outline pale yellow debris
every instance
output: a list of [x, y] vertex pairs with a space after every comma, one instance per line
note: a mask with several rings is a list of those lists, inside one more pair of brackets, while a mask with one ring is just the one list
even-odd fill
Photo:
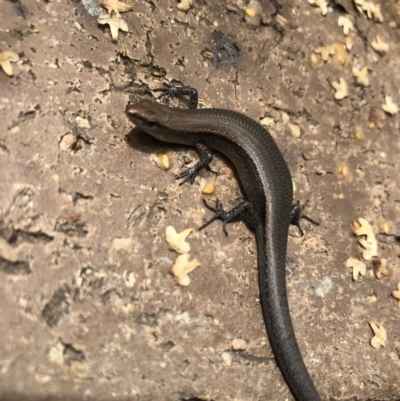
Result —
[[399, 110], [397, 105], [393, 102], [391, 97], [389, 96], [385, 96], [385, 103], [386, 104], [382, 105], [382, 110], [389, 114], [393, 115], [398, 113]]
[[347, 17], [345, 16], [339, 16], [338, 21], [338, 26], [343, 28], [344, 35], [347, 36], [354, 28], [353, 22]]
[[375, 348], [386, 347], [387, 335], [386, 331], [383, 326], [375, 323], [372, 320], [368, 321], [368, 322], [372, 329], [374, 333], [374, 336], [371, 340], [371, 345]]
[[120, 17], [118, 12], [118, 16], [114, 14], [108, 15], [110, 14], [103, 14], [98, 17], [98, 23], [101, 24], [108, 24], [110, 28], [112, 40], [115, 42], [118, 41], [118, 31], [121, 30], [125, 32], [128, 32], [129, 30], [127, 22], [122, 18]]
[[19, 61], [19, 56], [15, 53], [11, 51], [4, 51], [0, 52], [0, 65], [4, 71], [8, 76], [13, 76], [13, 70], [11, 64], [12, 61], [14, 63]]
[[189, 11], [189, 9], [193, 6], [194, 2], [194, 0], [183, 0], [177, 5], [177, 9], [181, 11]]
[[377, 259], [373, 260], [373, 268], [375, 276], [379, 279], [383, 276], [386, 277], [390, 275], [390, 274], [386, 267], [387, 263], [387, 260], [383, 258], [379, 259]]
[[321, 46], [315, 49], [314, 51], [316, 54], [320, 54], [323, 61], [326, 62], [329, 58], [329, 56], [334, 54], [335, 51], [332, 45], [328, 45], [326, 46]]
[[117, 0], [103, 0], [99, 5], [104, 8], [106, 8], [109, 15], [114, 15], [114, 17], [118, 17], [120, 16], [119, 12], [127, 12], [133, 10], [133, 6], [128, 4], [124, 2], [121, 2]]
[[366, 264], [360, 260], [352, 257], [349, 257], [346, 261], [345, 266], [348, 268], [352, 268], [352, 277], [354, 281], [358, 280], [359, 275], [363, 276], [366, 274], [367, 268]]
[[362, 245], [364, 249], [362, 253], [364, 259], [369, 260], [374, 257], [378, 256], [378, 246], [373, 229], [369, 222], [363, 218], [358, 218], [358, 221], [353, 221], [352, 228], [353, 232], [357, 237], [362, 236], [366, 236], [366, 239], [360, 239], [359, 241], [360, 245]]
[[349, 37], [345, 37], [343, 40], [344, 45], [345, 43], [346, 49], [350, 51], [354, 45], [354, 41]]
[[346, 182], [352, 182], [353, 178], [352, 174], [349, 167], [346, 163], [340, 163], [337, 168], [336, 170], [336, 174], [340, 177], [345, 179]]
[[291, 124], [289, 123], [288, 125], [290, 129], [293, 136], [297, 138], [299, 138], [301, 135], [300, 127], [299, 126], [295, 124]]
[[353, 67], [352, 72], [353, 75], [358, 85], [366, 87], [369, 86], [368, 67], [363, 67], [360, 71], [357, 67]]
[[193, 230], [193, 228], [189, 228], [179, 233], [176, 232], [175, 228], [171, 226], [166, 226], [166, 240], [168, 244], [170, 249], [175, 251], [181, 254], [188, 253], [190, 250], [190, 244], [185, 241], [185, 240]]
[[321, 12], [321, 15], [325, 16], [327, 14], [328, 10], [328, 3], [330, 3], [326, 0], [308, 0], [309, 4], [313, 5], [320, 8]]
[[335, 96], [334, 96], [336, 100], [341, 100], [348, 96], [348, 90], [347, 85], [344, 79], [342, 78], [340, 78], [338, 82], [336, 81], [331, 81], [331, 85], [333, 86], [336, 91]]
[[398, 305], [399, 310], [400, 308], [400, 280], [397, 284], [397, 291], [393, 291], [392, 294], [392, 296], [398, 300], [399, 300]]
[[372, 48], [377, 52], [383, 54], [387, 53], [389, 50], [389, 45], [383, 41], [379, 34], [376, 36], [376, 40], [372, 41], [371, 44]]
[[174, 275], [175, 280], [179, 285], [183, 286], [187, 286], [191, 283], [188, 274], [195, 269], [200, 266], [200, 264], [197, 259], [193, 259], [193, 260], [189, 262], [190, 254], [187, 253], [180, 255], [176, 259], [175, 263], [170, 270], [170, 274]]

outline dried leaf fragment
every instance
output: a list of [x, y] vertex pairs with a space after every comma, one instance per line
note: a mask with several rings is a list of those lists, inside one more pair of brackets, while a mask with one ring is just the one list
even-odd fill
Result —
[[376, 22], [383, 22], [383, 17], [381, 13], [380, 4], [375, 5], [372, 1], [366, 0], [354, 0], [355, 6], [360, 13], [364, 11], [366, 12], [368, 19], [372, 19]]
[[77, 116], [74, 120], [78, 128], [88, 129], [92, 128], [91, 127], [89, 120], [86, 118], [82, 118], [84, 117]]
[[281, 118], [283, 123], [286, 124], [289, 122], [290, 118], [288, 114], [286, 112], [282, 111], [281, 112]]
[[371, 2], [370, 12], [372, 16], [372, 19], [377, 22], [383, 22], [384, 19], [383, 18], [381, 11], [381, 6], [380, 4], [374, 5]]
[[343, 28], [344, 35], [347, 36], [354, 28], [353, 22], [347, 17], [345, 16], [339, 16], [338, 21], [338, 26]]
[[0, 65], [4, 71], [8, 76], [13, 76], [13, 72], [11, 64], [12, 61], [14, 63], [19, 61], [19, 56], [15, 53], [11, 51], [7, 50], [5, 51], [1, 51], [0, 54]]
[[371, 340], [371, 345], [375, 348], [386, 347], [387, 335], [386, 331], [382, 325], [376, 324], [371, 320], [368, 322], [370, 326], [374, 333], [374, 337]]
[[172, 267], [169, 272], [174, 276], [175, 280], [179, 285], [183, 286], [187, 286], [191, 283], [188, 274], [195, 269], [200, 266], [199, 260], [195, 259], [189, 262], [190, 254], [186, 252], [185, 254], [179, 255], [176, 260], [174, 265]]
[[163, 170], [168, 170], [171, 166], [170, 159], [168, 154], [162, 154], [160, 155], [152, 154], [150, 157], [153, 162], [155, 163], [157, 167]]
[[167, 170], [170, 168], [170, 162], [169, 158], [167, 154], [163, 154], [161, 157], [161, 161], [164, 168]]
[[384, 111], [389, 114], [393, 115], [398, 113], [399, 110], [397, 105], [394, 103], [393, 102], [391, 97], [389, 96], [385, 96], [385, 104], [381, 106], [383, 110]]
[[301, 135], [300, 127], [299, 126], [295, 124], [291, 124], [289, 123], [288, 125], [290, 129], [293, 136], [297, 138], [299, 138]]
[[376, 40], [372, 41], [371, 44], [372, 48], [377, 52], [381, 54], [383, 54], [387, 53], [389, 49], [389, 45], [383, 41], [379, 34], [376, 36]]
[[397, 291], [394, 291], [391, 293], [393, 297], [397, 299], [398, 301], [399, 299], [398, 306], [399, 310], [400, 308], [400, 280], [397, 284]]
[[381, 10], [381, 5], [379, 4], [374, 4], [370, 1], [366, 1], [364, 2], [365, 6], [363, 8], [364, 11], [367, 11], [367, 15], [369, 19], [371, 19], [376, 22], [383, 22], [383, 16]]
[[40, 33], [40, 30], [37, 29], [33, 27], [29, 28], [28, 28], [27, 32], [30, 34], [36, 34]]
[[358, 242], [364, 249], [362, 252], [363, 258], [366, 260], [371, 260], [373, 257], [378, 256], [378, 244], [376, 241], [371, 244], [371, 243], [364, 239], [359, 239]]
[[369, 86], [368, 67], [365, 67], [360, 70], [358, 68], [354, 67], [353, 66], [352, 73], [358, 85], [366, 87]]
[[347, 268], [352, 268], [352, 277], [354, 281], [358, 280], [359, 275], [364, 276], [366, 273], [367, 267], [365, 263], [358, 259], [351, 257], [350, 257], [346, 260], [345, 264]]
[[244, 350], [246, 349], [248, 345], [246, 341], [246, 340], [239, 338], [236, 338], [231, 341], [232, 349], [237, 351], [238, 350]]
[[316, 54], [320, 54], [323, 61], [326, 62], [329, 58], [329, 56], [334, 54], [335, 51], [332, 45], [328, 45], [326, 46], [321, 46], [315, 49], [314, 51]]
[[211, 195], [215, 190], [215, 185], [217, 177], [217, 176], [213, 171], [208, 171], [204, 173], [205, 174], [201, 177], [200, 184], [200, 188], [202, 193], [207, 195]]
[[353, 178], [353, 177], [348, 165], [346, 163], [343, 163], [339, 164], [336, 170], [337, 175], [340, 177], [344, 178], [346, 182], [352, 182]]
[[321, 68], [324, 66], [324, 62], [320, 56], [321, 55], [314, 54], [316, 53], [311, 53], [310, 58], [310, 64], [311, 68], [315, 69], [320, 68]]
[[263, 11], [262, 6], [259, 1], [255, 0], [250, 0], [247, 6], [245, 7], [244, 12], [244, 17], [247, 24], [253, 27], [257, 27], [260, 26], [261, 21], [261, 17], [262, 11]]
[[332, 64], [335, 68], [340, 69], [342, 69], [347, 63], [347, 54], [345, 46], [341, 43], [334, 43], [332, 46], [334, 53], [332, 60]]
[[328, 10], [328, 1], [326, 0], [308, 0], [309, 4], [313, 5], [320, 8], [321, 12], [321, 15], [325, 16], [327, 14]]
[[356, 140], [362, 141], [364, 138], [363, 132], [361, 127], [359, 126], [355, 126], [353, 129], [353, 134]]
[[153, 67], [152, 72], [151, 70], [151, 75], [159, 78], [164, 77], [166, 75], [166, 71], [164, 67]]
[[331, 84], [336, 91], [335, 95], [334, 96], [336, 100], [341, 100], [348, 96], [348, 90], [347, 85], [344, 79], [342, 78], [340, 78], [338, 82], [336, 81], [331, 81]]
[[362, 218], [358, 218], [358, 222], [353, 220], [352, 228], [353, 232], [357, 237], [365, 235], [366, 239], [359, 239], [359, 243], [364, 249], [362, 252], [363, 258], [368, 261], [374, 257], [378, 256], [378, 246], [372, 226], [370, 225], [368, 221]]
[[354, 0], [354, 4], [358, 11], [361, 13], [363, 12], [362, 5], [363, 7], [364, 0]]
[[386, 235], [390, 235], [391, 233], [391, 223], [385, 219], [383, 218], [381, 218], [379, 224], [379, 229]]
[[[347, 64], [347, 55], [345, 46], [341, 43], [335, 43], [331, 45], [321, 46], [317, 48], [313, 52], [310, 57], [310, 64], [312, 68], [321, 68], [323, 65], [322, 61], [327, 62], [330, 56], [333, 56], [332, 65], [336, 68], [340, 69]], [[320, 57], [316, 56], [319, 55]]]
[[209, 50], [208, 51], [207, 49], [202, 52], [202, 56], [206, 59], [213, 60], [215, 57], [213, 52]]
[[188, 253], [190, 250], [190, 244], [185, 241], [185, 240], [193, 230], [193, 228], [189, 228], [179, 233], [176, 232], [175, 228], [171, 226], [166, 226], [166, 240], [168, 244], [170, 249], [175, 251], [181, 254]]
[[113, 15], [113, 13], [115, 17], [120, 17], [119, 11], [120, 12], [127, 12], [133, 10], [133, 6], [117, 0], [103, 0], [99, 5], [104, 8], [106, 8], [109, 15]]
[[383, 276], [388, 277], [390, 274], [386, 268], [387, 260], [382, 258], [383, 259], [373, 260], [373, 268], [375, 276], [379, 279]]
[[118, 31], [121, 30], [125, 32], [128, 32], [129, 30], [127, 22], [122, 18], [120, 17], [119, 12], [117, 17], [114, 13], [110, 15], [108, 14], [103, 14], [98, 17], [98, 23], [101, 24], [108, 24], [110, 28], [112, 39], [115, 43], [118, 39]]
[[354, 41], [349, 37], [345, 37], [343, 40], [344, 46], [345, 44], [346, 49], [350, 51], [352, 48], [354, 44]]
[[183, 0], [177, 5], [177, 9], [181, 11], [187, 11], [193, 6], [194, 2], [194, 0]]
[[215, 191], [215, 185], [213, 184], [209, 184], [202, 189], [202, 193], [206, 195], [210, 195], [214, 193]]
[[244, 10], [247, 15], [251, 17], [253, 17], [262, 13], [262, 7], [260, 3], [256, 0], [250, 0], [250, 1]]

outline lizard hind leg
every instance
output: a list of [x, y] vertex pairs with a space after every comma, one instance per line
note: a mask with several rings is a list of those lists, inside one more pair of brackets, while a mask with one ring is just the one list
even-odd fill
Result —
[[226, 229], [226, 224], [231, 221], [245, 214], [249, 207], [249, 201], [244, 201], [237, 205], [229, 211], [225, 211], [222, 205], [218, 199], [217, 199], [215, 208], [209, 205], [205, 199], [203, 199], [203, 202], [206, 207], [207, 208], [215, 213], [215, 215], [201, 226], [199, 227], [199, 231], [203, 229], [209, 225], [213, 222], [217, 220], [223, 221], [223, 231], [226, 236], [228, 236], [228, 233]]

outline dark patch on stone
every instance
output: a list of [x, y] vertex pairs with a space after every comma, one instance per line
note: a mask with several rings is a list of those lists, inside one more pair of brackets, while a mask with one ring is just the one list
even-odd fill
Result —
[[57, 325], [59, 321], [64, 315], [69, 313], [69, 307], [70, 305], [68, 299], [71, 293], [71, 289], [68, 285], [64, 285], [64, 286], [55, 291], [51, 299], [45, 306], [42, 312], [42, 316], [46, 322], [49, 327], [53, 327]]
[[13, 275], [25, 275], [30, 274], [33, 272], [30, 268], [29, 263], [26, 261], [14, 261], [14, 262], [6, 259], [0, 256], [0, 271], [6, 274]]
[[103, 294], [101, 296], [101, 300], [104, 305], [115, 306], [118, 304], [122, 303], [122, 295], [114, 289], [110, 289]]
[[214, 56], [213, 63], [216, 67], [222, 65], [234, 63], [240, 53], [239, 49], [236, 44], [232, 42], [222, 33], [218, 31], [212, 32], [212, 41], [210, 49]]
[[152, 327], [156, 326], [160, 317], [165, 314], [168, 310], [164, 309], [159, 309], [161, 310], [156, 313], [143, 313], [138, 316], [136, 320], [137, 323], [140, 324], [146, 325]]
[[215, 401], [212, 399], [198, 398], [198, 397], [191, 395], [181, 395], [179, 399], [179, 401]]
[[75, 205], [81, 200], [92, 200], [95, 198], [91, 195], [86, 195], [78, 192], [77, 191], [73, 197], [73, 204]]
[[169, 340], [170, 341], [167, 341], [161, 344], [162, 349], [166, 352], [167, 352], [173, 348], [175, 347], [175, 343], [173, 341]]
[[83, 352], [74, 348], [73, 346], [69, 344], [65, 344], [63, 354], [64, 358], [64, 362], [68, 364], [69, 365], [73, 362], [82, 362], [85, 360], [85, 356]]
[[230, 353], [232, 354], [232, 361], [240, 364], [244, 364], [246, 365], [250, 363], [261, 364], [266, 364], [271, 361], [275, 360], [274, 356], [265, 356], [261, 357], [254, 355], [248, 353], [242, 350], [238, 350], [240, 351]]
[[137, 323], [140, 324], [146, 325], [152, 327], [156, 325], [158, 317], [157, 314], [153, 313], [141, 313], [136, 320]]
[[15, 230], [12, 238], [10, 242], [11, 245], [17, 246], [23, 243], [42, 244], [46, 244], [53, 241], [54, 237], [40, 231], [36, 232], [30, 232], [22, 230]]
[[58, 216], [55, 226], [55, 231], [64, 233], [66, 235], [72, 237], [86, 237], [88, 231], [86, 227], [86, 224], [82, 222], [70, 222], [67, 218], [60, 216], [59, 218]]
[[31, 110], [24, 112], [19, 113], [18, 119], [18, 123], [14, 126], [28, 122], [35, 119], [36, 116], [38, 111], [40, 111], [40, 105], [35, 105], [35, 107]]

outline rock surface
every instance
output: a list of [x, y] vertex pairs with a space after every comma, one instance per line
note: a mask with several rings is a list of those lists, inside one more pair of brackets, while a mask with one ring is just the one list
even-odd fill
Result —
[[[390, 233], [400, 234], [399, 117], [381, 111], [387, 95], [400, 105], [400, 13], [394, 1], [381, 2], [382, 23], [375, 22], [355, 9], [352, 1], [336, 1], [325, 14], [305, 1], [274, 1], [263, 5], [259, 28], [245, 24], [244, 16], [245, 1], [196, 1], [187, 13], [177, 10], [175, 1], [136, 1], [131, 12], [122, 14], [129, 27], [129, 33], [119, 32], [118, 42], [112, 43], [108, 26], [99, 24], [82, 3], [75, 1], [30, 1], [1, 3], [0, 51], [13, 50], [21, 60], [11, 64], [14, 75], [10, 78], [0, 70], [0, 282], [0, 400], [19, 400], [293, 400], [270, 349], [260, 309], [254, 236], [242, 222], [229, 224], [229, 237], [224, 236], [219, 223], [190, 235], [191, 253], [202, 265], [190, 274], [191, 285], [181, 288], [168, 273], [177, 256], [165, 243], [165, 227], [172, 224], [178, 231], [199, 226], [212, 213], [204, 209], [199, 178], [194, 185], [178, 186], [173, 176], [186, 161], [198, 158], [192, 149], [163, 144], [133, 130], [123, 111], [128, 101], [153, 97], [151, 90], [169, 81], [198, 88], [202, 106], [236, 109], [263, 123], [272, 133], [289, 164], [295, 185], [295, 199], [310, 200], [309, 215], [322, 223], [318, 228], [303, 222], [305, 236], [301, 238], [295, 228], [290, 229], [287, 266], [289, 301], [297, 337], [307, 367], [323, 400], [400, 400], [400, 310], [391, 294], [400, 280], [400, 244], [379, 242], [379, 258], [387, 258], [388, 277], [375, 278], [371, 261], [367, 261], [367, 274], [354, 281], [344, 262], [362, 251], [350, 228], [353, 219], [366, 218], [378, 234], [383, 221], [390, 223]], [[238, 203], [241, 196], [238, 184], [229, 173], [218, 175], [215, 194], [226, 206]], [[369, 319], [385, 327], [388, 339], [385, 348], [372, 349]], [[355, 27], [347, 36], [354, 43], [351, 51], [343, 48], [343, 27], [337, 26], [340, 15], [349, 18]], [[351, 70], [368, 67], [369, 86], [357, 86]], [[346, 81], [349, 96], [339, 101], [330, 82]], [[153, 162], [159, 154], [168, 154], [174, 166], [166, 172]], [[390, 46], [387, 54], [376, 53], [371, 46], [377, 35]], [[226, 160], [217, 156], [212, 163], [213, 171], [226, 172]], [[327, 47], [328, 60], [322, 61], [320, 47]], [[310, 67], [310, 56], [316, 61], [318, 68]], [[363, 132], [363, 140], [356, 139], [355, 132]]]

